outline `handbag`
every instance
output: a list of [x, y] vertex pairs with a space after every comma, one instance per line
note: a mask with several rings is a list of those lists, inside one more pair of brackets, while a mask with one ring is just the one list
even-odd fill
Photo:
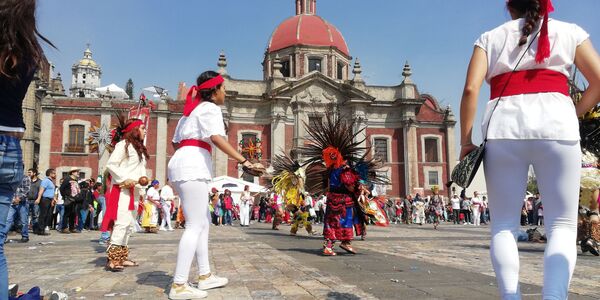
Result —
[[513, 74], [516, 72], [517, 68], [524, 56], [528, 51], [540, 32], [538, 30], [538, 34], [534, 35], [530, 43], [517, 62], [508, 78], [506, 83], [503, 88], [498, 99], [491, 112], [489, 117], [484, 135], [484, 140], [481, 145], [466, 155], [453, 169], [451, 175], [451, 180], [447, 184], [448, 187], [454, 183], [463, 188], [464, 189], [468, 188], [476, 174], [484, 157], [487, 140], [487, 134], [493, 113], [502, 99], [502, 96], [508, 85]]

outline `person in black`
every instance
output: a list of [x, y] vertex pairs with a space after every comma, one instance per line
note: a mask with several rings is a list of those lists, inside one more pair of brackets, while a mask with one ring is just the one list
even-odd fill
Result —
[[80, 198], [80, 190], [78, 182], [79, 176], [79, 169], [71, 169], [69, 173], [69, 177], [64, 180], [59, 189], [64, 201], [64, 217], [62, 221], [62, 233], [76, 233], [75, 224], [76, 211], [77, 206], [78, 198]]
[[31, 182], [31, 186], [29, 192], [27, 193], [28, 211], [29, 215], [31, 218], [31, 225], [34, 232], [39, 231], [38, 224], [39, 210], [39, 206], [35, 204], [35, 202], [38, 196], [40, 187], [41, 181], [38, 176], [38, 171], [34, 168], [30, 168], [27, 173], [30, 178]]
[[265, 198], [264, 196], [260, 198], [259, 207], [259, 217], [258, 222], [265, 219], [266, 217], [266, 213], [268, 206], [266, 196]]
[[81, 203], [78, 203], [76, 208], [79, 213], [78, 216], [78, 221], [77, 232], [81, 232], [85, 229], [90, 229], [90, 222], [93, 227], [93, 221], [91, 222], [88, 220], [93, 220], [94, 216], [94, 209], [93, 205], [94, 197], [92, 192], [90, 189], [90, 185], [88, 181], [82, 181], [79, 185], [80, 189], [80, 193]]

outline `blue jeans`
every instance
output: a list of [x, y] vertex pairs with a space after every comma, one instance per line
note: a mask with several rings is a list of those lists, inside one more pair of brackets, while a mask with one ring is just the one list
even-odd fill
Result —
[[38, 220], [40, 211], [39, 206], [39, 205], [34, 203], [34, 201], [29, 201], [29, 207], [28, 205], [29, 213], [30, 218], [31, 216], [31, 221], [32, 229], [35, 231], [39, 230], [38, 229]]
[[11, 205], [8, 213], [7, 222], [6, 226], [9, 231], [15, 219], [15, 214], [19, 214], [18, 215], [19, 222], [22, 227], [21, 232], [21, 236], [24, 238], [29, 238], [28, 229], [28, 205], [27, 201], [22, 200], [19, 204], [15, 205]]
[[79, 212], [79, 217], [77, 230], [82, 231], [83, 231], [85, 223], [89, 223], [89, 219], [88, 221], [87, 218], [89, 210], [87, 209], [80, 209]]
[[60, 222], [57, 222], [56, 225], [56, 230], [62, 230], [62, 220], [64, 216], [64, 204], [57, 204], [56, 206], [56, 210], [59, 217]]
[[223, 223], [225, 223], [229, 225], [232, 225], [232, 210], [225, 210]]
[[8, 271], [6, 259], [4, 252], [4, 243], [8, 232], [7, 221], [8, 214], [16, 188], [20, 185], [24, 172], [24, 168], [21, 149], [19, 139], [8, 136], [0, 135], [0, 299], [8, 299]]

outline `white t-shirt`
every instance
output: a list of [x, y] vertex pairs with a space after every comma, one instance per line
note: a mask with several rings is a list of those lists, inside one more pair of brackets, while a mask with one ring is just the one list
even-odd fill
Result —
[[[188, 117], [183, 116], [179, 121], [172, 140], [175, 144], [186, 139], [194, 139], [201, 140], [210, 144], [215, 152], [216, 149], [210, 140], [210, 136], [219, 135], [227, 138], [224, 126], [221, 109], [215, 104], [211, 102], [201, 102], [192, 112]], [[171, 181], [208, 180], [212, 180], [212, 159], [211, 154], [204, 148], [187, 146], [179, 148], [170, 160], [168, 166], [168, 176]]]
[[149, 200], [151, 199], [155, 201], [160, 201], [160, 197], [159, 193], [154, 187], [150, 187], [147, 192], [146, 195]]
[[454, 197], [450, 199], [452, 205], [452, 209], [458, 209], [459, 211], [460, 207], [460, 198], [456, 197]]
[[172, 201], [174, 197], [173, 189], [168, 185], [164, 185], [160, 192], [160, 196], [161, 200], [166, 201]]
[[[524, 139], [579, 140], [578, 122], [574, 105], [571, 98], [559, 93], [538, 93], [509, 96], [504, 96], [493, 113], [487, 135], [488, 139]], [[549, 18], [548, 27], [550, 46], [550, 57], [540, 64], [535, 63], [535, 56], [537, 51], [538, 37], [533, 43], [516, 70], [547, 69], [559, 72], [569, 77], [573, 70], [576, 47], [589, 38], [589, 34], [577, 25], [563, 22]], [[517, 19], [506, 23], [481, 35], [474, 44], [487, 53], [488, 70], [486, 76], [488, 84], [493, 77], [512, 71], [521, 56], [531, 41], [535, 33], [539, 31], [540, 25], [533, 29], [534, 34], [530, 35], [527, 44], [518, 46], [524, 19]], [[482, 126], [482, 132], [484, 135], [488, 119], [497, 99], [488, 102]]]

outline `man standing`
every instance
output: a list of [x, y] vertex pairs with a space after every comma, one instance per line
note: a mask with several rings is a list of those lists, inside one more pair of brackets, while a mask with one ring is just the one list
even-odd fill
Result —
[[38, 176], [38, 169], [30, 168], [27, 173], [31, 183], [31, 187], [24, 202], [27, 204], [28, 215], [31, 217], [31, 225], [33, 230], [36, 231], [38, 230], [39, 205], [34, 204], [38, 197], [41, 181]]
[[24, 176], [20, 185], [17, 189], [13, 198], [13, 200], [8, 212], [7, 221], [5, 230], [6, 230], [5, 234], [7, 234], [13, 224], [15, 214], [18, 214], [19, 221], [21, 226], [21, 238], [20, 242], [24, 243], [29, 241], [28, 226], [28, 204], [26, 199], [28, 193], [30, 189], [31, 182], [29, 176]]
[[407, 195], [403, 200], [403, 212], [402, 210], [403, 222], [406, 224], [411, 224], [412, 222], [412, 197], [411, 195]]
[[46, 170], [46, 178], [42, 180], [40, 186], [37, 198], [35, 202], [36, 205], [39, 205], [39, 210], [38, 229], [34, 228], [34, 233], [40, 235], [49, 235], [50, 233], [45, 231], [46, 226], [51, 225], [52, 207], [54, 199], [55, 191], [55, 186], [54, 182], [56, 178], [56, 173], [54, 169], [50, 168], [51, 169]]
[[457, 194], [453, 194], [452, 198], [450, 199], [453, 215], [453, 220], [454, 224], [460, 224], [460, 203], [461, 201]]
[[160, 201], [164, 216], [162, 219], [160, 229], [162, 231], [166, 230], [170, 231], [174, 230], [171, 225], [171, 210], [173, 206], [174, 194], [172, 189], [169, 184], [169, 180], [167, 179], [165, 186], [161, 189], [160, 194]]
[[69, 172], [69, 177], [64, 180], [59, 189], [64, 201], [64, 216], [61, 222], [62, 233], [73, 233], [77, 232], [75, 229], [75, 223], [77, 200], [78, 197], [81, 197], [80, 192], [80, 188], [78, 183], [79, 175], [79, 168], [72, 168]]

